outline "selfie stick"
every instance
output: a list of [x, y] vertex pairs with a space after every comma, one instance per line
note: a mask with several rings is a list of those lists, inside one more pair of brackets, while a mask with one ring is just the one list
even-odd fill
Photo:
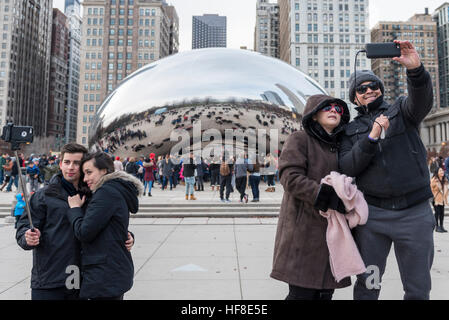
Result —
[[11, 144], [12, 148], [12, 149], [15, 153], [16, 161], [18, 167], [19, 175], [19, 180], [23, 194], [26, 206], [26, 210], [31, 229], [31, 232], [34, 232], [34, 227], [31, 216], [27, 190], [25, 182], [22, 176], [22, 172], [21, 168], [17, 151], [18, 150], [20, 149], [19, 144], [13, 143]]

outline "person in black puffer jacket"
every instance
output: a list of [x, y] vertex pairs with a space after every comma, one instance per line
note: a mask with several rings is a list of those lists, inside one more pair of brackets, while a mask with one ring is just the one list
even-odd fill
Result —
[[134, 268], [132, 258], [124, 243], [127, 238], [127, 233], [129, 222], [129, 212], [137, 214], [139, 203], [138, 198], [143, 192], [143, 184], [136, 178], [122, 171], [114, 172], [113, 160], [105, 153], [99, 152], [94, 154], [90, 154], [85, 157], [82, 164], [82, 170], [84, 174], [84, 180], [92, 191], [93, 195], [84, 212], [82, 208], [85, 200], [78, 195], [68, 198], [70, 208], [67, 212], [67, 216], [73, 228], [75, 236], [81, 241], [82, 252], [81, 261], [83, 278], [80, 290], [80, 297], [87, 299], [112, 300], [122, 300], [124, 293], [130, 290], [133, 284]]
[[[349, 81], [351, 102], [358, 105], [358, 115], [345, 129], [339, 151], [339, 168], [342, 173], [355, 178], [357, 186], [363, 193], [369, 206], [369, 218], [367, 224], [354, 228], [354, 236], [363, 260], [367, 266], [375, 266], [378, 274], [377, 285], [381, 282], [390, 248], [393, 243], [405, 292], [404, 299], [429, 300], [431, 285], [431, 268], [434, 254], [433, 233], [435, 222], [429, 201], [432, 196], [429, 174], [426, 161], [426, 150], [419, 136], [420, 125], [433, 106], [433, 92], [431, 76], [425, 69], [414, 46], [409, 41], [396, 41], [401, 46], [401, 57], [392, 59], [407, 69], [408, 97], [400, 97], [391, 105], [384, 101], [384, 84], [372, 71], [360, 71], [352, 75]], [[354, 289], [354, 300], [377, 300], [380, 293], [380, 286], [371, 287], [372, 270], [358, 276]]]

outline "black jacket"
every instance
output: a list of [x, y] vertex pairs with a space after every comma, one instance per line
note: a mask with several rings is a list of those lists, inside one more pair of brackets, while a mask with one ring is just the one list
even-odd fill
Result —
[[129, 212], [136, 213], [138, 209], [138, 195], [143, 193], [143, 187], [138, 179], [121, 171], [102, 176], [85, 211], [80, 208], [72, 208], [67, 211], [67, 217], [72, 225], [75, 236], [81, 241], [82, 252], [81, 263], [82, 277], [80, 297], [84, 298], [119, 297], [130, 289], [133, 284], [134, 268], [131, 255], [124, 245], [128, 236]]
[[183, 176], [186, 177], [194, 177], [194, 172], [196, 168], [197, 170], [197, 165], [195, 164], [194, 163], [193, 159], [189, 158], [185, 160], [185, 161], [183, 164], [184, 169], [183, 170]]
[[126, 174], [127, 173], [132, 175], [135, 176], [138, 174], [139, 166], [136, 162], [128, 162], [125, 167]]
[[80, 258], [80, 244], [71, 230], [71, 225], [66, 217], [66, 213], [69, 209], [67, 199], [69, 195], [67, 191], [62, 187], [61, 180], [62, 174], [57, 174], [50, 181], [49, 185], [37, 191], [30, 199], [30, 210], [34, 226], [41, 231], [40, 245], [34, 247], [30, 247], [26, 244], [25, 233], [30, 227], [27, 216], [26, 210], [19, 219], [16, 234], [16, 239], [19, 246], [26, 250], [33, 250], [33, 263], [31, 279], [31, 288], [36, 289], [46, 289], [64, 287], [67, 278], [70, 274], [66, 274], [66, 268], [71, 265], [79, 266]]
[[[426, 160], [426, 151], [419, 135], [419, 126], [431, 109], [433, 104], [433, 93], [431, 77], [427, 71], [422, 66], [414, 70], [407, 71], [408, 79], [408, 97], [400, 97], [391, 105], [379, 99], [366, 107], [357, 108], [359, 115], [346, 128], [341, 143], [339, 158], [339, 166], [342, 173], [355, 178], [358, 188], [363, 192], [368, 203], [374, 206], [386, 209], [398, 210], [410, 207], [431, 198], [430, 181]], [[388, 116], [390, 121], [390, 126], [386, 134], [386, 138], [377, 142], [371, 142], [368, 138], [373, 126], [374, 120], [382, 114]]]

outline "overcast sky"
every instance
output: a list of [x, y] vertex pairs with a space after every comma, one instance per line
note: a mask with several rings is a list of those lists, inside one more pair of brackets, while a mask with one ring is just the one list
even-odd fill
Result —
[[[227, 16], [227, 47], [232, 48], [239, 48], [244, 45], [249, 49], [253, 49], [254, 45], [255, 12], [256, 0], [167, 0], [168, 3], [175, 6], [180, 20], [180, 51], [190, 50], [192, 38], [192, 15], [217, 14]], [[428, 7], [431, 14], [435, 9], [445, 2], [441, 0], [426, 0], [425, 4], [420, 0], [370, 0], [370, 5], [369, 9], [370, 13], [370, 27], [372, 27], [379, 21], [396, 21], [406, 20], [416, 13], [424, 13], [424, 8]], [[53, 0], [55, 7], [63, 11], [64, 7], [64, 0]]]

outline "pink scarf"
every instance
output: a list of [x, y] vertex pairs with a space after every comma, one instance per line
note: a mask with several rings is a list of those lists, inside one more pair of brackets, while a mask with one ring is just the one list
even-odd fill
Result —
[[343, 215], [336, 211], [330, 209], [325, 213], [320, 211], [320, 214], [328, 220], [328, 226], [326, 236], [327, 243], [330, 255], [330, 262], [331, 270], [337, 282], [349, 276], [361, 274], [365, 272], [366, 268], [355, 243], [350, 230], [358, 225], [365, 225], [368, 219], [368, 206], [362, 194], [352, 182], [352, 178], [340, 174], [336, 172], [331, 172], [331, 174], [324, 178], [321, 182], [332, 186], [341, 200], [342, 200], [348, 213], [347, 215]]

